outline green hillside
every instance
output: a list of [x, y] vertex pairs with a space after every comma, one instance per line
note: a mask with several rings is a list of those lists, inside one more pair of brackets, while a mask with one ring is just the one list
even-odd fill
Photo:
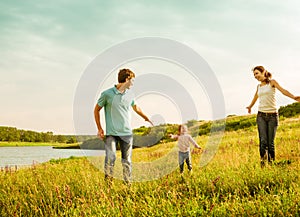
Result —
[[[105, 181], [100, 165], [104, 158], [73, 158], [65, 160], [57, 160], [14, 172], [0, 172], [0, 216], [300, 216], [300, 135], [300, 116], [295, 116], [291, 118], [281, 118], [276, 139], [276, 162], [261, 169], [259, 161], [257, 126], [242, 124], [245, 128], [236, 130], [226, 130], [215, 154], [206, 166], [200, 168], [200, 161], [204, 159], [208, 149], [209, 134], [204, 134], [197, 137], [197, 141], [203, 149], [192, 154], [194, 168], [192, 175], [186, 171], [181, 177], [177, 167], [176, 142], [161, 143], [155, 146], [133, 150], [133, 163], [148, 163], [154, 168], [133, 168], [133, 177], [136, 179], [148, 173], [157, 174], [156, 180], [133, 182], [130, 187], [126, 185], [119, 179], [114, 179], [111, 184]], [[166, 174], [161, 172], [174, 161], [176, 169]], [[234, 129], [237, 119], [247, 121], [241, 117], [232, 117], [228, 121]], [[116, 169], [121, 168], [119, 151]]]

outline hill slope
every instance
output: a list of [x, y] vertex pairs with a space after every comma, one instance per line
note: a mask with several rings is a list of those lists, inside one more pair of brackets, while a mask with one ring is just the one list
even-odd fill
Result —
[[[260, 168], [259, 160], [257, 131], [255, 126], [242, 130], [225, 132], [222, 140], [215, 155], [205, 167], [200, 167], [199, 163], [206, 153], [208, 135], [198, 136], [197, 141], [204, 150], [196, 152], [192, 155], [194, 169], [191, 175], [186, 172], [181, 177], [177, 168], [176, 142], [171, 142], [147, 148], [134, 149], [133, 154], [133, 164], [137, 165], [142, 162], [149, 163], [148, 168], [138, 167], [133, 167], [133, 179], [141, 178], [140, 182], [133, 182], [130, 188], [120, 180], [116, 179], [111, 184], [104, 181], [101, 164], [103, 158], [96, 159], [79, 158], [81, 159], [57, 160], [13, 173], [0, 172], [0, 216], [180, 216], [293, 216], [300, 216], [300, 208], [300, 176], [300, 121], [299, 117], [281, 120], [276, 139], [276, 164]], [[149, 173], [158, 175], [153, 181], [142, 181], [143, 175]], [[167, 165], [173, 166], [173, 170], [167, 174], [162, 173]], [[121, 168], [120, 155], [118, 157], [116, 168]]]

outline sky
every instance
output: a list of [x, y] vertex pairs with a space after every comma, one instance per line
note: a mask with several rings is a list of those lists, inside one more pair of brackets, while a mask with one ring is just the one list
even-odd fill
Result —
[[[173, 40], [192, 48], [205, 60], [213, 71], [221, 88], [224, 98], [226, 115], [247, 115], [246, 107], [250, 104], [258, 83], [253, 77], [251, 70], [255, 65], [262, 65], [273, 74], [273, 78], [283, 87], [295, 95], [300, 95], [299, 83], [300, 79], [300, 25], [300, 2], [296, 0], [255, 0], [185, 1], [173, 0], [160, 1], [156, 0], [144, 1], [65, 0], [42, 1], [34, 0], [0, 1], [0, 100], [0, 126], [8, 126], [41, 132], [51, 131], [57, 134], [76, 134], [73, 115], [76, 90], [86, 69], [98, 55], [116, 45], [129, 40], [146, 37], [158, 37]], [[126, 63], [123, 67], [130, 67], [137, 71], [137, 80], [139, 75], [156, 72], [170, 77], [172, 73], [177, 73], [176, 81], [186, 88], [195, 102], [197, 109], [197, 120], [211, 120], [211, 108], [204, 90], [195, 86], [193, 80], [184, 76], [184, 70], [176, 64], [161, 60], [144, 59]], [[182, 121], [179, 107], [173, 99], [168, 96], [158, 93], [141, 95], [136, 98], [143, 110], [147, 114], [158, 124], [162, 122], [175, 123]], [[116, 76], [100, 82], [98, 90], [93, 97], [96, 101], [100, 92], [116, 83]], [[295, 102], [277, 92], [277, 107]], [[133, 127], [146, 124], [137, 117], [133, 116]], [[92, 123], [86, 134], [96, 134], [96, 126]], [[254, 114], [257, 110], [257, 103], [253, 109]], [[91, 107], [91, 118], [93, 112]]]

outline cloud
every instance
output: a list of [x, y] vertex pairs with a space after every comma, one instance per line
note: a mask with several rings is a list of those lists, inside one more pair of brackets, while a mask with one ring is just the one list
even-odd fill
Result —
[[[187, 2], [176, 0], [161, 1], [157, 0], [149, 1], [73, 1], [69, 0], [55, 1], [38, 1], [34, 0], [20, 1], [1, 1], [0, 24], [0, 72], [1, 124], [23, 126], [27, 125], [38, 130], [48, 129], [50, 122], [53, 130], [58, 129], [63, 132], [72, 132], [72, 114], [73, 98], [77, 83], [83, 71], [87, 65], [96, 55], [113, 45], [129, 39], [148, 36], [155, 36], [173, 39], [189, 46], [201, 55], [213, 69], [217, 76], [224, 93], [228, 113], [242, 113], [244, 106], [251, 99], [256, 82], [252, 77], [250, 69], [257, 64], [265, 65], [283, 84], [286, 88], [296, 95], [298, 90], [296, 81], [300, 79], [299, 74], [300, 66], [298, 62], [300, 46], [298, 42], [300, 35], [300, 4], [297, 0], [280, 1], [257, 0], [251, 1], [238, 0], [210, 1], [191, 1]], [[41, 124], [31, 119], [37, 116]], [[52, 122], [58, 117], [61, 122]], [[289, 99], [280, 100], [283, 104]], [[64, 129], [59, 128], [64, 125]]]

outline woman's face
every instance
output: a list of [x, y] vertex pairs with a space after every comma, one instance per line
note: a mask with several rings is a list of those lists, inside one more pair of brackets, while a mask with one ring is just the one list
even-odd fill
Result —
[[253, 71], [254, 77], [259, 81], [263, 81], [267, 78], [263, 75], [265, 74], [263, 73], [256, 69], [256, 70]]

